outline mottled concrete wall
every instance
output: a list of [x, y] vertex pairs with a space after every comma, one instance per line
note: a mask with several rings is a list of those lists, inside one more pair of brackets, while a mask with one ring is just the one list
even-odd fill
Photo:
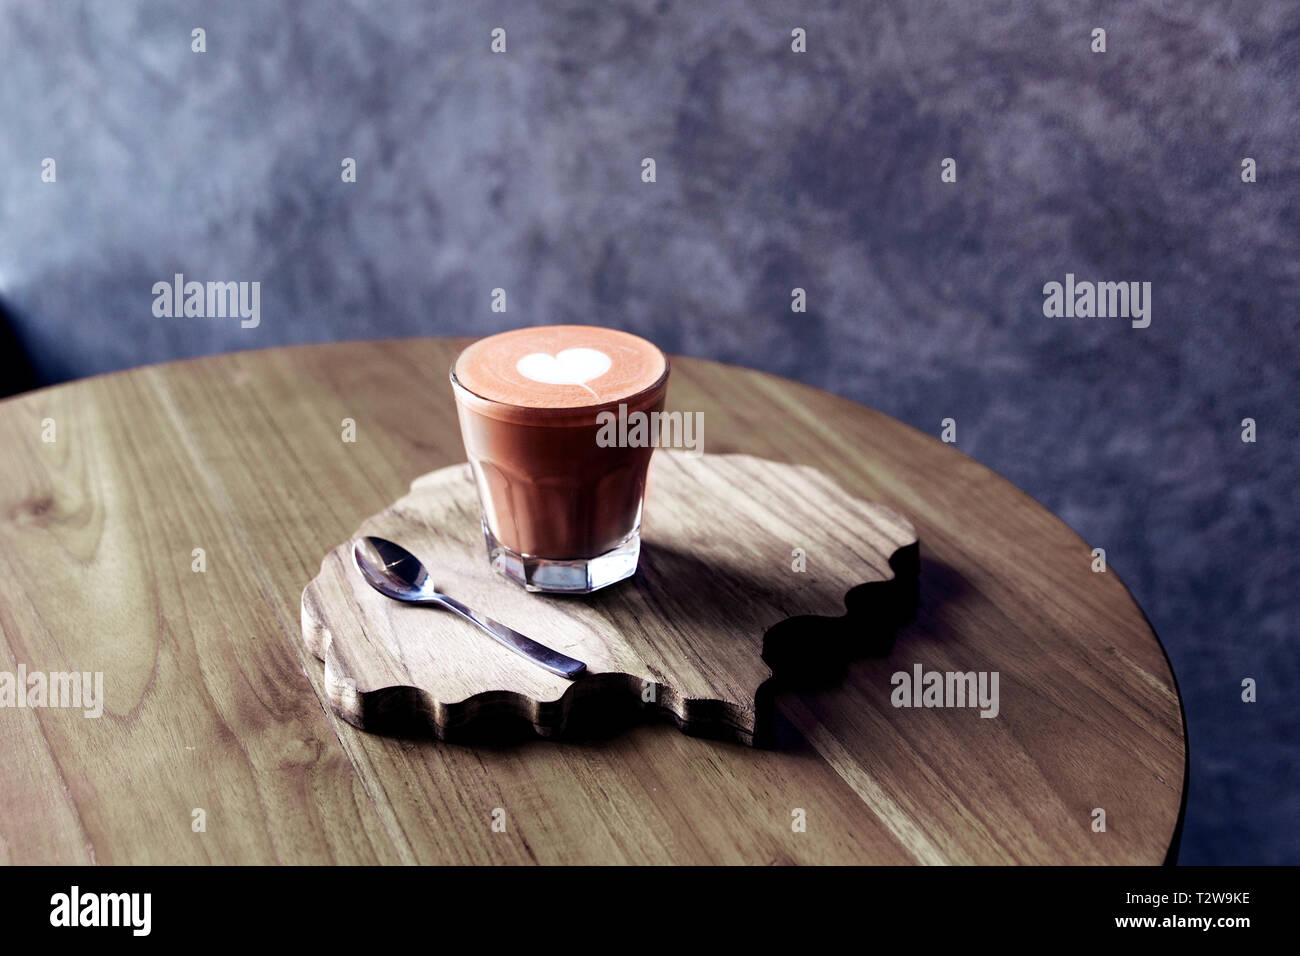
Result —
[[[1300, 234], [1300, 8], [1293, 2], [782, 3], [582, 2], [537, 4], [388, 2], [75, 4], [16, 0], [0, 8], [0, 291], [23, 349], [48, 381], [181, 356], [322, 339], [484, 332], [526, 323], [589, 321], [639, 331], [671, 350], [765, 368], [854, 397], [937, 434], [942, 417], [957, 419], [959, 447], [1015, 480], [1107, 552], [1165, 640], [1187, 703], [1193, 766], [1185, 861], [1300, 861], [1295, 730], [1295, 415]], [[173, 275], [262, 282], [261, 323], [153, 318], [151, 286]], [[1065, 276], [1153, 282], [1153, 323], [1043, 317], [1041, 286]], [[1242, 676], [1260, 680], [1260, 704], [1238, 702]], [[489, 30], [507, 28], [508, 54], [489, 54]], [[1239, 421], [1258, 418], [1259, 442], [1242, 445]], [[40, 160], [57, 158], [58, 184], [40, 183]], [[791, 27], [807, 29], [808, 53], [790, 52]], [[940, 183], [941, 158], [957, 159], [958, 182]], [[489, 311], [492, 288], [508, 290], [508, 313]], [[340, 182], [342, 157], [357, 158], [358, 182]], [[207, 54], [190, 52], [192, 27], [207, 29]], [[1108, 29], [1107, 53], [1089, 51], [1094, 26]], [[1241, 183], [1244, 156], [1259, 161], [1258, 183]], [[808, 312], [789, 311], [794, 286], [808, 290]], [[644, 156], [657, 160], [657, 183], [640, 182]]]

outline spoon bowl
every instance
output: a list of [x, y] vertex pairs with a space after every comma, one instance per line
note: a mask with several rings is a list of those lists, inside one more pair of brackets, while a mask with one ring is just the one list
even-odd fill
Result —
[[357, 569], [372, 588], [395, 600], [410, 602], [420, 602], [437, 593], [423, 564], [412, 554], [404, 548], [386, 539], [375, 537], [362, 537], [354, 543], [353, 556]]

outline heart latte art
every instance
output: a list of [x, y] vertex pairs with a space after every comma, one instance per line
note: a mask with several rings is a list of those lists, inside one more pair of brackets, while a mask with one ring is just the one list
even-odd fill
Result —
[[[525, 327], [489, 336], [470, 345], [457, 360], [454, 371], [456, 381], [474, 395], [498, 405], [532, 409], [585, 408], [642, 395], [649, 400], [654, 386], [667, 376], [667, 360], [661, 351], [648, 341], [623, 331], [593, 326], [561, 325]], [[512, 415], [498, 407], [494, 414]]]
[[612, 363], [610, 357], [602, 351], [585, 347], [563, 349], [555, 355], [540, 352], [527, 354], [518, 360], [515, 368], [519, 374], [533, 381], [545, 384], [582, 386], [608, 372]]

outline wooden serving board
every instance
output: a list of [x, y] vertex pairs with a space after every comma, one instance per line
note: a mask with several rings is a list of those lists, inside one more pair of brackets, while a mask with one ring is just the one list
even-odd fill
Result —
[[897, 624], [910, 614], [915, 601], [919, 546], [911, 523], [884, 506], [855, 499], [818, 470], [741, 455], [693, 456], [660, 450], [651, 461], [639, 570], [632, 578], [589, 596], [547, 596], [528, 592], [489, 569], [476, 493], [467, 464], [445, 468], [415, 479], [408, 495], [364, 522], [355, 535], [386, 536], [422, 559], [439, 590], [557, 650], [587, 662], [589, 672], [569, 682], [514, 654], [448, 610], [397, 603], [370, 589], [353, 566], [350, 541], [331, 551], [302, 596], [302, 629], [307, 648], [323, 661], [327, 695], [337, 714], [367, 731], [472, 739], [523, 729], [547, 737], [565, 733], [603, 732], [647, 711], [670, 716], [683, 731], [761, 745], [766, 741], [774, 676], [794, 682], [838, 672], [852, 657], [888, 650]]

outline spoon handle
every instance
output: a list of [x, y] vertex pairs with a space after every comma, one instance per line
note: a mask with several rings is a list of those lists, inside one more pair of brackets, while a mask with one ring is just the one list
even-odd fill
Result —
[[437, 601], [475, 624], [500, 643], [520, 655], [532, 661], [554, 674], [572, 680], [585, 671], [586, 664], [547, 647], [494, 620], [471, 609], [453, 598], [442, 595]]

